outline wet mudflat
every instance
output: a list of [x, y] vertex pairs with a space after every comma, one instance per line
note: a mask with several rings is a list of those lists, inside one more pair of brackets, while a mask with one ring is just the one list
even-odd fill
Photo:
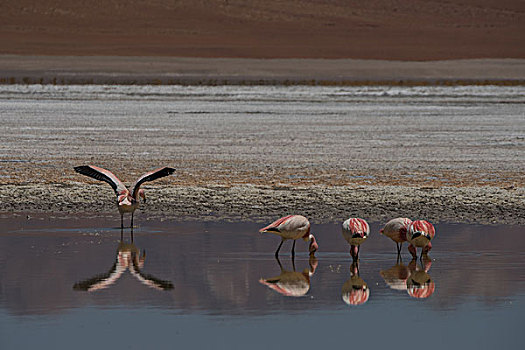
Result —
[[273, 254], [279, 242], [279, 237], [257, 234], [261, 224], [248, 221], [235, 223], [142, 219], [134, 230], [132, 244], [129, 228], [124, 230], [122, 239], [116, 216], [58, 218], [38, 213], [27, 219], [25, 215], [4, 215], [0, 220], [0, 343], [1, 349], [70, 347], [83, 348], [101, 347], [140, 348], [163, 345], [220, 349], [284, 347], [307, 348], [353, 346], [405, 348], [411, 346], [432, 349], [452, 347], [482, 348], [513, 347], [522, 342], [521, 321], [525, 309], [524, 226], [491, 226], [456, 224], [437, 224], [430, 259], [412, 263], [405, 245], [401, 262], [397, 261], [394, 243], [378, 234], [380, 223], [371, 223], [371, 238], [363, 245], [358, 269], [353, 265], [338, 224], [313, 224], [312, 232], [316, 235], [320, 248], [314, 259], [307, 256], [307, 243], [297, 242], [295, 260], [290, 259], [290, 241], [283, 246], [279, 261]]

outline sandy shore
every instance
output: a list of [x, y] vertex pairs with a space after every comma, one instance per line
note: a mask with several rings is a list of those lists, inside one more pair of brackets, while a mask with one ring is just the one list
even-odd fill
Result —
[[83, 212], [118, 215], [113, 205], [114, 197], [109, 186], [75, 173], [72, 167], [83, 164], [93, 164], [112, 170], [128, 185], [145, 171], [164, 165], [176, 167], [176, 175], [144, 185], [150, 197], [141, 214], [148, 217], [161, 216], [206, 220], [267, 220], [290, 213], [302, 213], [319, 222], [339, 221], [348, 216], [360, 216], [373, 221], [383, 221], [396, 216], [423, 217], [432, 221], [525, 224], [524, 142], [523, 87], [419, 87], [415, 88], [371, 87], [366, 88], [306, 87], [248, 87], [46, 86], [4, 85], [0, 92], [3, 121], [1, 126], [0, 193], [1, 212], [54, 212], [70, 215]]

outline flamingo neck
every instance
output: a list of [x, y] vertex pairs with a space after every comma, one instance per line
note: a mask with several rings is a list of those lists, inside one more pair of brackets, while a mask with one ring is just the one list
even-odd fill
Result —
[[309, 250], [310, 254], [311, 254], [315, 253], [318, 249], [318, 245], [315, 238], [313, 234], [309, 234], [308, 238], [310, 241]]

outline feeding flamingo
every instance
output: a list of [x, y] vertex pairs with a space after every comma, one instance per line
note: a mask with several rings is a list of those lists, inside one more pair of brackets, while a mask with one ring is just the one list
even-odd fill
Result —
[[348, 218], [342, 225], [342, 232], [343, 236], [346, 240], [351, 246], [350, 253], [354, 261], [358, 260], [359, 257], [360, 245], [368, 238], [370, 231], [368, 223], [364, 220], [359, 218]]
[[299, 215], [288, 215], [277, 220], [271, 224], [259, 230], [259, 232], [264, 233], [268, 232], [273, 233], [281, 237], [281, 242], [274, 255], [277, 257], [281, 247], [284, 241], [291, 239], [293, 240], [292, 253], [293, 257], [295, 254], [295, 243], [297, 239], [302, 238], [306, 241], [310, 240], [309, 251], [311, 255], [318, 249], [318, 245], [313, 234], [310, 233], [310, 223], [306, 217]]
[[431, 241], [435, 235], [435, 230], [433, 225], [427, 221], [423, 220], [414, 220], [409, 226], [407, 234], [407, 240], [410, 245], [409, 245], [408, 249], [413, 258], [417, 258], [417, 247], [422, 247], [421, 256], [426, 255], [432, 248]]
[[143, 175], [134, 183], [131, 193], [119, 179], [111, 172], [105, 169], [95, 166], [90, 165], [86, 166], [78, 166], [73, 169], [78, 173], [88, 176], [97, 180], [104, 181], [111, 185], [117, 196], [117, 204], [121, 217], [121, 228], [123, 228], [123, 217], [124, 213], [131, 213], [131, 228], [133, 228], [133, 218], [134, 212], [139, 206], [139, 196], [146, 203], [146, 198], [143, 189], [139, 189], [142, 183], [155, 180], [172, 174], [175, 170], [175, 169], [167, 167], [160, 168], [149, 172]]
[[407, 218], [397, 218], [389, 221], [385, 225], [380, 231], [381, 234], [391, 239], [396, 242], [398, 255], [400, 255], [402, 247], [403, 242], [407, 241], [406, 236], [409, 225], [413, 222]]

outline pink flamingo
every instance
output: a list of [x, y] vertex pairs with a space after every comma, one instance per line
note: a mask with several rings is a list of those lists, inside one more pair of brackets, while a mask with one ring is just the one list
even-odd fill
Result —
[[368, 223], [364, 219], [356, 218], [348, 218], [342, 225], [342, 232], [343, 236], [346, 240], [351, 246], [350, 253], [354, 261], [358, 260], [359, 257], [360, 245], [368, 238], [370, 231]]
[[416, 259], [417, 257], [417, 247], [422, 247], [421, 257], [429, 252], [432, 248], [431, 241], [435, 235], [435, 230], [433, 225], [427, 221], [423, 220], [414, 220], [409, 226], [407, 234], [407, 240], [410, 245], [409, 245], [408, 249], [413, 258]]
[[139, 196], [146, 203], [146, 198], [143, 189], [139, 189], [142, 183], [155, 180], [172, 174], [175, 170], [175, 169], [167, 167], [160, 168], [149, 172], [143, 175], [135, 182], [131, 193], [119, 179], [111, 172], [105, 169], [95, 166], [90, 165], [86, 166], [78, 166], [73, 169], [78, 173], [88, 176], [97, 180], [104, 181], [111, 185], [117, 196], [117, 204], [121, 217], [121, 228], [123, 228], [123, 217], [124, 213], [131, 213], [131, 228], [133, 228], [133, 218], [134, 212], [139, 206]]
[[397, 251], [398, 255], [400, 255], [402, 247], [403, 242], [407, 240], [406, 236], [409, 225], [413, 222], [407, 218], [397, 218], [389, 221], [385, 225], [380, 231], [381, 234], [391, 239], [396, 243], [397, 247]]
[[275, 221], [269, 225], [259, 230], [259, 232], [264, 233], [269, 232], [281, 236], [281, 242], [274, 255], [277, 257], [281, 247], [284, 241], [291, 239], [293, 240], [292, 252], [292, 256], [295, 256], [295, 244], [297, 239], [302, 238], [306, 241], [310, 240], [309, 250], [310, 254], [314, 254], [318, 249], [318, 245], [313, 234], [310, 233], [310, 223], [306, 217], [299, 215], [288, 215], [290, 216], [283, 217]]

